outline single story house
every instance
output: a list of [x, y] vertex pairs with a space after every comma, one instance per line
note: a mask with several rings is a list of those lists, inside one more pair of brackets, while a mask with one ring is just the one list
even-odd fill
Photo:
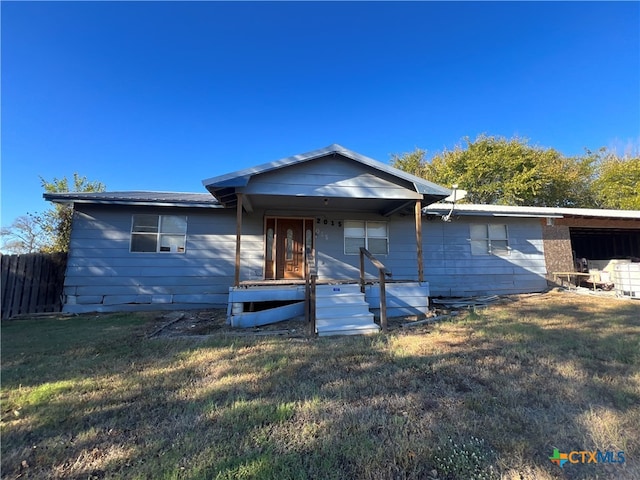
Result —
[[[545, 254], [544, 228], [560, 227], [568, 212], [555, 209], [457, 205], [445, 223], [451, 204], [440, 204], [452, 191], [335, 144], [328, 147], [202, 181], [208, 193], [149, 192], [47, 193], [43, 197], [52, 202], [72, 204], [74, 209], [70, 248], [64, 288], [64, 312], [75, 312], [202, 308], [228, 308], [229, 322], [239, 326], [258, 325], [278, 318], [305, 313], [311, 276], [317, 284], [316, 315], [317, 333], [331, 334], [340, 329], [353, 333], [378, 330], [370, 310], [376, 311], [383, 296], [389, 315], [426, 313], [429, 296], [457, 296], [545, 291], [549, 271]], [[330, 319], [347, 316], [353, 320], [345, 327]], [[639, 227], [640, 212], [636, 212], [631, 229]], [[379, 281], [386, 279], [387, 285], [381, 293]]]

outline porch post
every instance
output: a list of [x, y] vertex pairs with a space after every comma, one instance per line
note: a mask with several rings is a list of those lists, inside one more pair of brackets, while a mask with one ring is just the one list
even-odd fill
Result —
[[243, 193], [236, 193], [237, 199], [236, 222], [236, 241], [235, 264], [235, 269], [234, 286], [239, 286], [240, 276], [240, 251], [242, 227]]
[[415, 222], [416, 238], [417, 256], [418, 276], [418, 280], [423, 283], [424, 279], [423, 253], [422, 244], [422, 216], [421, 201], [417, 200], [415, 204]]

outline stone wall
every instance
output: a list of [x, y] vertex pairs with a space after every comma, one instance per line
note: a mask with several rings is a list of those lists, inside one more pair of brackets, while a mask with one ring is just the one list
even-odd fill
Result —
[[574, 271], [574, 265], [569, 227], [565, 225], [547, 225], [545, 220], [542, 220], [542, 227], [543, 245], [547, 271], [547, 281], [551, 284], [555, 284], [553, 280], [553, 272], [569, 272]]

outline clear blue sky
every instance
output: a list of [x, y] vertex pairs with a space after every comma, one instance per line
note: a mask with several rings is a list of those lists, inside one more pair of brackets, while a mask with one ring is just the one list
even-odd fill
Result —
[[454, 147], [462, 137], [481, 134], [528, 137], [532, 143], [575, 155], [604, 146], [622, 149], [640, 146], [640, 6], [639, 2], [501, 3], [268, 2], [192, 3], [154, 2], [1, 2], [2, 49], [2, 225], [9, 225], [17, 215], [46, 210], [38, 177], [49, 179], [78, 173], [106, 184], [109, 190], [158, 190], [203, 192], [202, 179], [336, 143], [386, 163], [392, 154], [423, 148], [432, 153]]

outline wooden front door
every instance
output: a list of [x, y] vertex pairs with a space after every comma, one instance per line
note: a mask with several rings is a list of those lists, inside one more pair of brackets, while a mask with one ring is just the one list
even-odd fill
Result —
[[300, 279], [304, 278], [304, 240], [303, 231], [304, 221], [301, 219], [277, 219], [276, 247], [276, 275], [278, 279]]
[[305, 252], [313, 250], [313, 220], [298, 218], [267, 218], [265, 222], [265, 258], [264, 279], [303, 279], [305, 272]]

